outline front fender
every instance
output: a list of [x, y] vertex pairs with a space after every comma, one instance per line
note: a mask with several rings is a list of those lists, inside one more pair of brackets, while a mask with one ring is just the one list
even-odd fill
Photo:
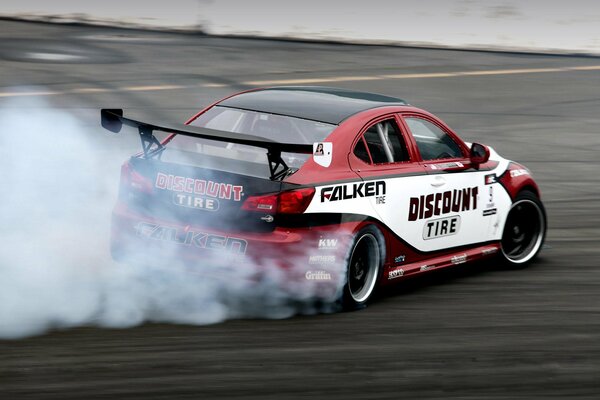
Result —
[[511, 162], [506, 170], [498, 179], [498, 180], [508, 192], [512, 200], [514, 200], [518, 193], [524, 190], [530, 190], [539, 198], [541, 198], [539, 187], [533, 178], [530, 171], [527, 168], [520, 164], [515, 162]]

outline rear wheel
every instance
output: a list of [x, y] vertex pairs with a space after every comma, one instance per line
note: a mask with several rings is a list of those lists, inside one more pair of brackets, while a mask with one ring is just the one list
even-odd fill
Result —
[[355, 237], [349, 253], [347, 268], [346, 283], [343, 297], [344, 307], [347, 309], [355, 309], [364, 307], [371, 298], [375, 290], [382, 269], [383, 261], [385, 257], [385, 250], [382, 233], [374, 227], [370, 226], [359, 231]]
[[544, 206], [535, 194], [529, 191], [522, 191], [517, 196], [509, 212], [505, 225], [502, 237], [501, 246], [501, 255], [506, 265], [516, 267], [523, 267], [530, 263], [537, 255], [541, 249], [545, 238], [546, 228], [546, 216]]

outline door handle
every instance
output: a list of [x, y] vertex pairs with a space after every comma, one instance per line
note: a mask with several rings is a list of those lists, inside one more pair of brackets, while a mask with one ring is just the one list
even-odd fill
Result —
[[439, 187], [444, 185], [446, 184], [446, 180], [442, 177], [438, 175], [434, 179], [431, 183], [431, 186], [435, 187]]

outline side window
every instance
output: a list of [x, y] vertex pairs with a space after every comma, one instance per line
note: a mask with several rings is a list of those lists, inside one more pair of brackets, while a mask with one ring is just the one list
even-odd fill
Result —
[[459, 146], [449, 135], [436, 125], [424, 119], [413, 117], [405, 117], [405, 120], [416, 142], [418, 148], [423, 160], [430, 160], [452, 158], [459, 158], [464, 157]]
[[357, 143], [354, 149], [354, 154], [359, 158], [367, 163], [378, 164], [400, 162], [409, 160], [408, 153], [405, 144], [395, 120], [391, 119], [375, 124], [368, 129]]
[[358, 158], [367, 163], [371, 163], [370, 155], [369, 154], [366, 147], [365, 142], [363, 137], [361, 137], [359, 141], [357, 143], [354, 150], [354, 153]]

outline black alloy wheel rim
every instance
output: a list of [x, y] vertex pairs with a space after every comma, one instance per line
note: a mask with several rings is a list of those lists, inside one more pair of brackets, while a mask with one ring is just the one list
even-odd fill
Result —
[[535, 202], [528, 200], [521, 200], [513, 205], [511, 209], [505, 225], [502, 242], [502, 250], [506, 258], [512, 262], [517, 263], [524, 263], [533, 257], [537, 252], [541, 244], [543, 238], [544, 224], [543, 214], [540, 208]]
[[359, 303], [368, 299], [374, 287], [379, 267], [379, 253], [378, 242], [372, 234], [368, 233], [361, 236], [357, 241], [352, 252], [348, 272], [348, 286], [350, 294], [355, 302]]

